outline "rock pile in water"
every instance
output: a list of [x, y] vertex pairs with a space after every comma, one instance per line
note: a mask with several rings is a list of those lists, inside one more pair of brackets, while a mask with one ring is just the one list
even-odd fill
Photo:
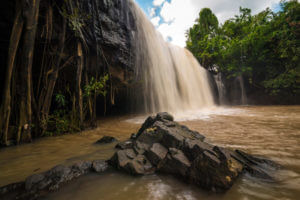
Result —
[[117, 145], [119, 149], [109, 161], [111, 165], [118, 169], [134, 175], [143, 175], [152, 174], [156, 172], [171, 174], [187, 182], [193, 183], [200, 186], [201, 188], [217, 192], [227, 191], [231, 186], [241, 173], [247, 172], [256, 177], [272, 180], [271, 175], [267, 171], [276, 169], [278, 166], [271, 161], [252, 156], [239, 150], [231, 150], [216, 146], [205, 142], [205, 137], [199, 133], [191, 130], [185, 126], [173, 121], [173, 117], [167, 113], [159, 113], [155, 116], [148, 117], [136, 135], [132, 135], [130, 139]]
[[[107, 161], [100, 160], [92, 161], [82, 161], [70, 166], [59, 165], [45, 172], [29, 176], [25, 181], [8, 185], [0, 188], [0, 195], [1, 199], [37, 199], [44, 196], [48, 193], [56, 190], [68, 182], [80, 176], [93, 172], [101, 173], [107, 170], [110, 165], [118, 170], [121, 170], [133, 175], [146, 175], [156, 173], [172, 174], [184, 181], [198, 185], [204, 189], [216, 192], [222, 192], [228, 190], [233, 184], [239, 175], [246, 172], [255, 177], [271, 181], [273, 180], [271, 174], [272, 170], [276, 170], [279, 166], [273, 162], [268, 160], [252, 156], [239, 150], [230, 150], [207, 143], [203, 135], [173, 121], [173, 117], [167, 113], [158, 113], [157, 115], [148, 117], [140, 129], [137, 134], [133, 134], [129, 140], [120, 143], [116, 145], [118, 149], [111, 159]], [[99, 143], [115, 141], [114, 138], [104, 137]]]

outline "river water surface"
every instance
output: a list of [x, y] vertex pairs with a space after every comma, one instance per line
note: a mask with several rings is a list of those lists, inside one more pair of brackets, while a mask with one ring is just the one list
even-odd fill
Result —
[[[248, 200], [255, 199], [300, 199], [300, 106], [245, 106], [239, 107], [213, 108], [196, 112], [190, 112], [175, 115], [175, 120], [205, 135], [209, 142], [229, 148], [240, 149], [249, 153], [260, 155], [278, 162], [284, 167], [275, 176], [277, 183], [266, 182], [252, 178], [246, 175], [241, 177], [226, 194], [214, 194], [203, 191], [195, 186], [183, 183], [172, 177], [163, 175], [155, 175], [140, 177], [134, 177], [116, 172], [109, 172], [102, 174], [92, 174], [79, 178], [63, 187], [58, 191], [49, 195], [47, 199], [63, 200], [67, 199], [78, 200], [163, 200], [226, 199], [230, 200], [237, 199]], [[29, 175], [47, 170], [58, 164], [71, 164], [79, 160], [108, 159], [115, 152], [113, 148], [115, 144], [101, 145], [94, 144], [101, 136], [108, 135], [116, 137], [120, 141], [125, 140], [133, 133], [137, 131], [145, 117], [122, 116], [99, 120], [99, 127], [93, 130], [85, 131], [79, 134], [66, 135], [57, 137], [39, 139], [30, 144], [7, 148], [0, 150], [0, 186], [23, 180]]]

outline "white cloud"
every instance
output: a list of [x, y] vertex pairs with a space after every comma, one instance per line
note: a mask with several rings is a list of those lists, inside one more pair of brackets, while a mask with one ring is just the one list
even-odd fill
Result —
[[157, 16], [157, 17], [152, 18], [151, 21], [152, 22], [154, 26], [158, 26], [161, 18]]
[[156, 8], [150, 8], [148, 12], [149, 12], [150, 17], [154, 17], [156, 13], [155, 14]]
[[153, 5], [156, 6], [160, 6], [165, 0], [153, 0]]
[[185, 46], [185, 40], [186, 42], [185, 34], [186, 30], [193, 25], [194, 22], [197, 17], [198, 13], [198, 9], [189, 2], [189, 0], [181, 1], [183, 0], [172, 0], [171, 3], [165, 2], [163, 5], [160, 13], [162, 17], [166, 23], [161, 24], [157, 29], [161, 32], [165, 39], [169, 37], [173, 38], [172, 39], [172, 43], [173, 43], [180, 46]]
[[272, 8], [274, 4], [279, 3], [280, 0], [171, 0], [171, 2], [164, 2], [164, 0], [154, 0], [153, 3], [157, 1], [161, 2], [162, 5], [160, 14], [162, 18], [166, 23], [162, 23], [158, 28], [159, 32], [160, 31], [166, 40], [168, 36], [172, 38], [172, 43], [184, 47], [186, 42], [185, 34], [186, 30], [187, 30], [194, 25], [195, 21], [198, 16], [201, 9], [207, 7], [211, 9], [215, 14], [218, 18], [220, 23], [224, 23], [228, 19], [235, 15], [239, 14], [239, 6], [250, 8], [252, 10], [252, 14], [255, 14], [263, 10], [268, 7]]

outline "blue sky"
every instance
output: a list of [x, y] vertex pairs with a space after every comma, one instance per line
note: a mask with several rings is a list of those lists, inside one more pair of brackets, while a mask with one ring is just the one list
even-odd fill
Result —
[[141, 9], [142, 7], [144, 11], [147, 11], [147, 9], [152, 7], [153, 6], [152, 1], [153, 0], [136, 0], [136, 2], [140, 5]]
[[221, 23], [239, 13], [239, 6], [250, 8], [252, 10], [252, 14], [255, 14], [269, 7], [275, 12], [280, 10], [279, 0], [135, 0], [144, 11], [158, 31], [162, 34], [165, 39], [171, 42], [176, 45], [184, 47], [186, 39], [185, 36], [186, 31], [193, 25], [199, 13], [202, 8], [207, 7], [211, 9], [216, 15]]

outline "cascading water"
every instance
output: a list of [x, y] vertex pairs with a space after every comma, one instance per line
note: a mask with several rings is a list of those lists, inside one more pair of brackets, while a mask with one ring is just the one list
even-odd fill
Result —
[[242, 76], [240, 75], [235, 78], [234, 85], [235, 85], [234, 90], [234, 94], [235, 102], [236, 104], [245, 105], [247, 104], [247, 100], [246, 91], [244, 85], [244, 80]]
[[199, 65], [199, 64], [192, 54], [188, 50], [173, 45], [164, 41], [161, 35], [155, 28], [141, 9], [137, 6], [135, 2], [130, 1], [132, 12], [135, 16], [137, 28], [137, 32], [135, 36], [136, 40], [136, 51], [137, 58], [136, 62], [137, 70], [137, 77], [140, 77], [144, 85], [144, 105], [146, 113], [150, 113], [160, 111], [166, 111], [174, 114], [189, 110], [194, 110], [215, 105], [214, 104], [213, 96], [209, 85], [207, 71]]
[[222, 74], [221, 73], [217, 73], [219, 74], [214, 75], [215, 82], [217, 86], [218, 94], [218, 96], [219, 104], [222, 105], [226, 104], [226, 89], [223, 82], [222, 78]]
[[242, 76], [238, 76], [237, 79], [239, 83], [241, 91], [241, 103], [242, 105], [246, 105], [247, 104], [247, 100], [246, 93], [244, 85], [244, 80]]

